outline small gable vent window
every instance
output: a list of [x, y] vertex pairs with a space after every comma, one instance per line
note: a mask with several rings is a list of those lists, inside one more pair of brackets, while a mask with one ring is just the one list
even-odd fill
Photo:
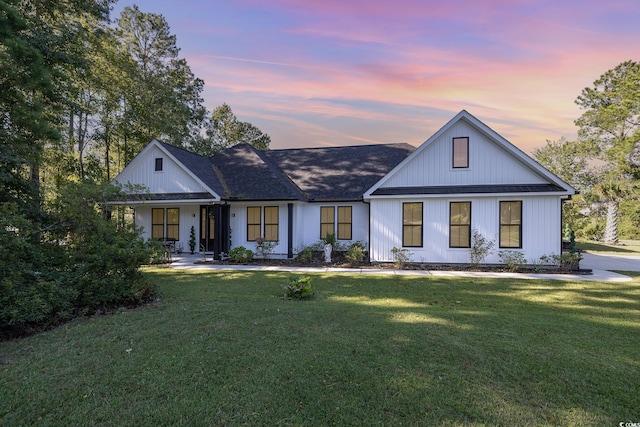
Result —
[[163, 158], [155, 158], [155, 171], [158, 172], [163, 171]]
[[453, 160], [452, 164], [453, 168], [469, 168], [469, 137], [454, 137], [453, 140]]

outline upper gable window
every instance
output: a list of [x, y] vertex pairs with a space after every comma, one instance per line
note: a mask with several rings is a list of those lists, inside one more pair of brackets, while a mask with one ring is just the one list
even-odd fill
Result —
[[469, 137], [453, 137], [452, 148], [453, 155], [452, 168], [469, 168]]
[[157, 172], [163, 171], [163, 158], [155, 158], [155, 169], [153, 169]]

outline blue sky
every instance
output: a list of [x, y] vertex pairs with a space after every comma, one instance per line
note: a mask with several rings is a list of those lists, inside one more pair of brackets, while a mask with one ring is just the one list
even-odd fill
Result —
[[[195, 75], [205, 81], [204, 99], [210, 110], [223, 103], [229, 104], [240, 120], [251, 122], [272, 137], [272, 148], [306, 147], [401, 142], [419, 145], [464, 108], [526, 152], [562, 137], [575, 138], [576, 128], [573, 122], [581, 113], [574, 101], [584, 87], [590, 86], [601, 74], [626, 60], [640, 60], [640, 6], [636, 0], [548, 0], [492, 1], [464, 0], [438, 1], [424, 0], [366, 1], [326, 0], [315, 2], [304, 0], [273, 0], [196, 1], [142, 0], [135, 2], [143, 12], [163, 14]], [[111, 15], [115, 19], [123, 8], [135, 3], [121, 0]]]

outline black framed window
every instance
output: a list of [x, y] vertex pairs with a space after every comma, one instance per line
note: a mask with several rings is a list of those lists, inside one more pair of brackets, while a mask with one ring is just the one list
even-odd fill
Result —
[[166, 230], [166, 235], [167, 239], [171, 239], [180, 240], [179, 235], [180, 212], [180, 208], [167, 208], [166, 213], [166, 223], [167, 221]]
[[522, 201], [500, 201], [500, 216], [499, 245], [500, 248], [522, 248]]
[[163, 171], [163, 158], [155, 158], [155, 169], [153, 169], [157, 172]]
[[402, 238], [403, 242], [403, 247], [422, 247], [423, 245], [422, 241], [423, 229], [423, 204], [420, 202], [414, 202], [410, 203], [403, 203], [403, 234]]
[[160, 208], [152, 208], [152, 232], [151, 237], [154, 239], [164, 239], [164, 232], [165, 228], [164, 217], [164, 209]]
[[338, 212], [338, 217], [337, 240], [352, 240], [352, 206], [338, 206], [337, 210]]
[[264, 207], [264, 239], [267, 241], [279, 241], [279, 209], [276, 205], [272, 207]]
[[254, 241], [261, 236], [261, 230], [262, 226], [261, 217], [261, 207], [247, 207], [247, 241]]
[[469, 168], [469, 137], [455, 137], [452, 141], [452, 154], [453, 152], [452, 161], [452, 168]]
[[449, 246], [452, 248], [469, 248], [471, 239], [471, 202], [450, 202], [450, 230], [449, 235], [450, 241]]
[[335, 231], [335, 210], [334, 206], [322, 206], [320, 209], [320, 239], [324, 238], [329, 234], [333, 234]]

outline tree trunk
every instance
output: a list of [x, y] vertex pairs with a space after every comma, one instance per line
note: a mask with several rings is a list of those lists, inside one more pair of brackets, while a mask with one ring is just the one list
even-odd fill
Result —
[[618, 237], [618, 227], [617, 223], [618, 219], [618, 200], [609, 200], [606, 204], [607, 208], [606, 227], [604, 239], [604, 243], [609, 244], [617, 245], [619, 240]]

